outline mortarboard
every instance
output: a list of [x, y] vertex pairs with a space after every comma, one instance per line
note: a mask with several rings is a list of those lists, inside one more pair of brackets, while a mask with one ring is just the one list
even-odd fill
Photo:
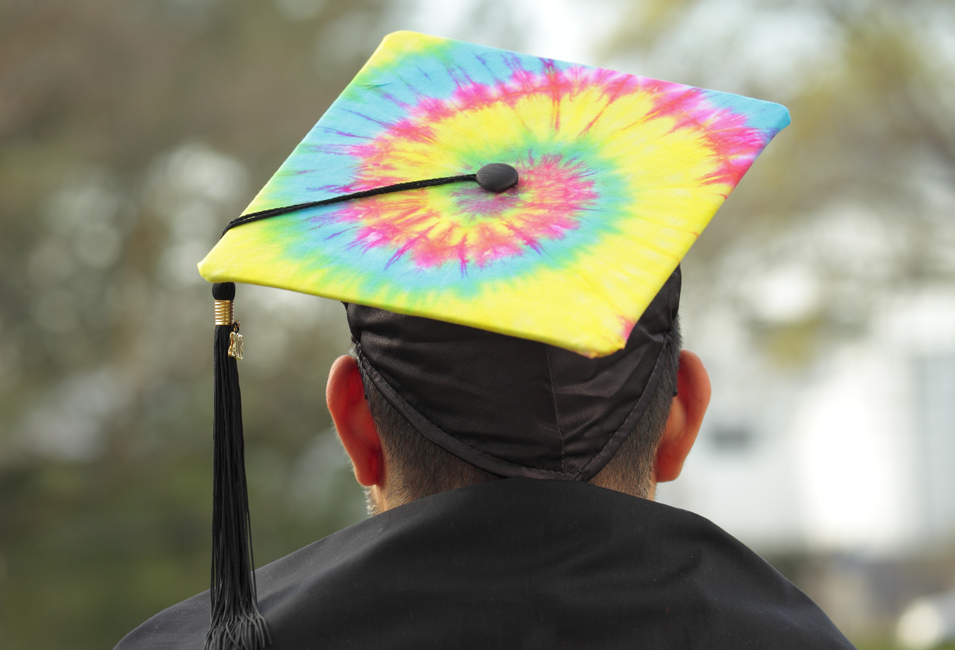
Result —
[[[605, 465], [642, 413], [679, 305], [681, 259], [769, 140], [789, 122], [788, 111], [779, 104], [409, 32], [388, 35], [376, 52], [199, 266], [216, 299], [215, 511], [212, 589], [213, 618], [206, 648], [263, 647], [269, 632], [255, 606], [235, 357], [241, 358], [241, 337], [231, 311], [236, 282], [260, 284], [344, 301], [363, 374], [425, 436], [466, 461], [500, 475], [587, 480]], [[503, 367], [507, 372], [507, 391], [494, 391]]]

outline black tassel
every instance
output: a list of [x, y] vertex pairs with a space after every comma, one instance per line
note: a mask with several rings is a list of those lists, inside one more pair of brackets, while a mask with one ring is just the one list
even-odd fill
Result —
[[236, 358], [230, 355], [230, 348], [241, 347], [237, 323], [233, 323], [231, 302], [235, 295], [235, 286], [232, 282], [213, 285], [213, 296], [217, 302], [214, 350], [214, 466], [211, 592], [211, 625], [205, 640], [205, 650], [260, 650], [271, 643], [271, 635], [266, 621], [258, 610], [251, 541], [249, 509], [244, 460], [244, 449], [239, 381]]

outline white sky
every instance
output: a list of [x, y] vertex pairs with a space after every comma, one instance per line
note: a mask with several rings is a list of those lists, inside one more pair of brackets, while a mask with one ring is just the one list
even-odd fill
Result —
[[[590, 65], [597, 65], [595, 51], [599, 42], [611, 31], [619, 17], [620, 0], [503, 0], [494, 4], [491, 13], [508, 16], [505, 20], [495, 23], [495, 16], [475, 15], [475, 9], [480, 3], [476, 0], [460, 0], [456, 3], [445, 0], [418, 0], [416, 10], [405, 15], [408, 28], [435, 35], [473, 41], [484, 45], [509, 48], [515, 46], [526, 53]], [[514, 37], [520, 40], [516, 43], [507, 42]], [[512, 25], [516, 33], [509, 31]]]

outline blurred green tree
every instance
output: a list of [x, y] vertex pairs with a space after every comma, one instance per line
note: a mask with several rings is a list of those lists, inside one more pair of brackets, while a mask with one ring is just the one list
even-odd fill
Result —
[[[707, 303], [727, 302], [746, 315], [751, 332], [766, 344], [764, 350], [784, 364], [806, 365], [828, 346], [864, 333], [884, 296], [928, 285], [950, 286], [955, 279], [955, 223], [952, 219], [955, 201], [955, 6], [942, 0], [799, 0], [792, 2], [752, 0], [643, 0], [625, 3], [625, 17], [605, 48], [605, 55], [645, 74], [771, 99], [789, 106], [794, 120], [745, 179], [700, 240], [686, 264]], [[818, 297], [790, 314], [764, 315], [767, 296], [756, 284], [796, 263], [812, 271], [811, 285]]]
[[[360, 67], [390, 25], [396, 5], [379, 0], [88, 0], [70, 3], [34, 0], [0, 2], [0, 648], [104, 648], [158, 610], [208, 587], [210, 523], [211, 296], [194, 265]], [[240, 293], [238, 309], [266, 313], [245, 327], [250, 345], [243, 368], [255, 545], [259, 565], [362, 517], [362, 497], [332, 436], [323, 397], [323, 370], [349, 344], [339, 307], [300, 297], [277, 297], [253, 289]]]

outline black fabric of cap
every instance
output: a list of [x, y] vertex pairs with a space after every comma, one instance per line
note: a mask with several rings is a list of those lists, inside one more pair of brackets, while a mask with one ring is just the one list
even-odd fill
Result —
[[346, 304], [347, 315], [364, 377], [371, 380], [384, 397], [424, 436], [465, 461], [499, 476], [578, 480], [589, 480], [605, 465], [636, 426], [660, 380], [679, 304], [682, 275], [678, 266], [633, 329], [625, 348], [606, 357], [591, 359], [554, 346], [439, 321], [398, 314], [366, 306]]

